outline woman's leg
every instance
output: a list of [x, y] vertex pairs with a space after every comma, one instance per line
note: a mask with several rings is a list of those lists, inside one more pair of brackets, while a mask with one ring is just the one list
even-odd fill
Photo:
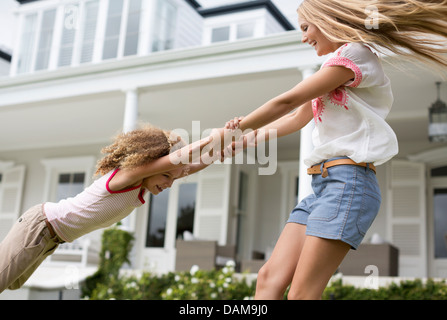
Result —
[[288, 300], [303, 299], [321, 299], [321, 296], [328, 282], [352, 246], [341, 241], [325, 239], [312, 236], [306, 236], [306, 237], [296, 269], [293, 277], [291, 287], [288, 294]]
[[307, 226], [295, 223], [288, 223], [283, 230], [277, 242], [270, 258], [258, 272], [256, 292], [255, 299], [266, 299], [270, 300], [277, 299], [283, 299], [284, 293], [291, 281], [295, 271], [306, 236], [305, 235], [306, 227]]

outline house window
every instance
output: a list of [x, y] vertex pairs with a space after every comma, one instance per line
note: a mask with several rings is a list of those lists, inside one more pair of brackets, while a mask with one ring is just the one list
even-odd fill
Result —
[[250, 38], [254, 37], [255, 28], [255, 24], [254, 22], [251, 22], [247, 23], [237, 24], [237, 32], [236, 37], [237, 39]]
[[212, 36], [211, 41], [213, 43], [217, 42], [228, 41], [230, 38], [230, 27], [228, 26], [223, 27], [213, 28], [212, 32]]
[[[157, 195], [151, 195], [150, 202], [148, 223], [147, 228], [146, 247], [164, 247], [166, 238], [169, 233], [171, 238], [181, 238], [186, 230], [193, 233], [197, 188], [197, 183], [183, 183], [177, 186], [173, 186], [173, 188], [178, 188], [178, 192], [172, 189], [167, 189]], [[175, 211], [169, 209], [169, 202], [177, 202], [177, 207]], [[176, 221], [175, 226], [172, 222], [169, 226], [167, 221]], [[172, 195], [176, 195], [178, 199], [172, 199]]]
[[140, 24], [141, 8], [142, 0], [130, 0], [129, 5], [126, 33], [124, 52], [124, 56], [134, 55], [138, 53], [139, 36]]
[[92, 177], [96, 161], [95, 157], [84, 157], [62, 158], [45, 159], [41, 161], [46, 170], [46, 183], [44, 191], [44, 201], [57, 201], [75, 196], [84, 190], [87, 186], [89, 182], [89, 177]]
[[37, 21], [37, 14], [32, 14], [25, 16], [24, 20], [23, 29], [21, 36], [20, 51], [18, 57], [17, 73], [25, 73], [30, 71], [32, 66], [33, 50], [34, 46], [36, 29]]
[[75, 37], [76, 33], [76, 25], [77, 13], [79, 9], [79, 5], [70, 5], [65, 7], [64, 14], [64, 25], [62, 29], [62, 33], [59, 54], [59, 59], [58, 66], [67, 66], [71, 65], [73, 54]]
[[177, 11], [175, 6], [167, 0], [158, 0], [157, 3], [156, 16], [154, 20], [152, 38], [152, 51], [154, 52], [171, 49], [173, 48], [175, 32], [176, 16]]
[[123, 0], [110, 0], [108, 10], [106, 27], [105, 38], [102, 58], [107, 59], [116, 58], [118, 53], [118, 49], [120, 32], [122, 16], [123, 6]]
[[164, 247], [165, 238], [166, 230], [167, 217], [168, 203], [170, 190], [167, 189], [157, 195], [152, 195], [152, 193], [150, 197], [149, 220], [147, 230], [146, 247]]
[[248, 21], [250, 22], [234, 23], [227, 25], [216, 27], [211, 28], [211, 43], [221, 42], [226, 41], [234, 41], [240, 39], [251, 38], [255, 37], [256, 27], [256, 21]]
[[182, 238], [184, 232], [187, 231], [193, 233], [194, 220], [197, 189], [197, 183], [184, 183], [179, 186], [179, 195], [177, 213], [177, 217], [176, 238]]
[[35, 70], [40, 70], [47, 69], [49, 64], [51, 48], [53, 39], [53, 35], [55, 19], [56, 15], [56, 9], [51, 9], [53, 10], [48, 10], [43, 12], [39, 39], [37, 51], [36, 62]]
[[99, 5], [98, 1], [91, 1], [86, 3], [84, 13], [84, 25], [82, 38], [80, 58], [80, 63], [86, 63], [92, 61], [95, 47], [95, 36], [97, 27], [98, 13], [99, 9]]
[[58, 182], [56, 190], [56, 201], [64, 199], [75, 196], [84, 190], [85, 178], [85, 172], [79, 172], [77, 173], [63, 173], [59, 174]]

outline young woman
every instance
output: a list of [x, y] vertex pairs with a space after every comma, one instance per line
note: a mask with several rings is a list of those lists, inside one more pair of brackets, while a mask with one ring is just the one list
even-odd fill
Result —
[[290, 90], [269, 101], [245, 117], [236, 118], [227, 122], [226, 128], [242, 130], [264, 128], [265, 132], [276, 130], [279, 137], [298, 131], [313, 119], [315, 123], [313, 135], [314, 150], [305, 160], [312, 182], [314, 193], [302, 200], [292, 212], [270, 258], [258, 273], [256, 299], [281, 299], [290, 284], [288, 299], [319, 299], [329, 280], [350, 249], [356, 249], [378, 213], [381, 198], [374, 167], [387, 161], [398, 153], [397, 138], [385, 119], [392, 106], [393, 98], [390, 83], [374, 50], [387, 50], [421, 62], [427, 62], [447, 67], [447, 0], [422, 1], [416, 0], [391, 1], [379, 0], [304, 0], [298, 9], [299, 23], [302, 34], [302, 42], [311, 45], [319, 56], [331, 54], [318, 72], [303, 81]]
[[213, 162], [208, 153], [203, 152], [201, 160], [207, 157], [206, 162], [193, 160], [192, 155], [201, 155], [202, 149], [212, 141], [211, 136], [187, 146], [180, 138], [169, 132], [150, 126], [145, 126], [140, 129], [118, 135], [110, 146], [103, 148], [102, 152], [106, 154], [97, 164], [97, 174], [103, 175], [75, 197], [62, 200], [57, 203], [49, 202], [32, 207], [19, 218], [6, 237], [0, 244], [0, 293], [6, 289], [19, 289], [48, 255], [53, 253], [60, 243], [72, 241], [96, 229], [107, 227], [121, 220], [145, 202], [143, 197], [147, 191], [155, 195], [171, 186], [174, 180], [202, 169]]

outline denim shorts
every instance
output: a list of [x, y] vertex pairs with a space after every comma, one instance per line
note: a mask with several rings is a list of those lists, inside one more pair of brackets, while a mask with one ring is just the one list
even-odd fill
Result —
[[[381, 202], [380, 191], [375, 173], [370, 169], [353, 165], [340, 165], [327, 168], [329, 174], [325, 179], [319, 174], [312, 175], [312, 186], [314, 193], [306, 197], [293, 209], [287, 222], [306, 225], [306, 235], [329, 239], [340, 240], [348, 244], [354, 249], [358, 247], [378, 213]], [[341, 158], [330, 159], [325, 162]]]

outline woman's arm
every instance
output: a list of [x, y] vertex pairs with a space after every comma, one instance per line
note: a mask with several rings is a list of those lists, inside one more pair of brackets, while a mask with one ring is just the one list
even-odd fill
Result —
[[353, 71], [344, 67], [338, 66], [324, 68], [304, 80], [290, 90], [272, 99], [248, 115], [239, 123], [240, 127], [243, 131], [247, 129], [258, 129], [286, 115], [293, 110], [311, 100], [321, 96], [336, 89], [355, 77], [355, 75]]
[[293, 133], [300, 130], [310, 122], [313, 118], [312, 103], [313, 102], [309, 101], [295, 110], [295, 111], [284, 116], [274, 121], [258, 130], [257, 143], [258, 143], [264, 140], [268, 140], [271, 132], [276, 130], [276, 138], [282, 137]]
[[[240, 141], [233, 142], [231, 146], [227, 147], [225, 151], [225, 157], [234, 156], [239, 152], [248, 147], [254, 147], [260, 143], [269, 140], [271, 137], [272, 132], [274, 132], [274, 138], [277, 138], [285, 136], [300, 130], [311, 121], [313, 117], [312, 102], [310, 101], [295, 110], [295, 111], [284, 116], [259, 129], [249, 132], [241, 137]], [[227, 122], [226, 128], [234, 129], [239, 127], [239, 122], [243, 120], [243, 117], [237, 117]]]

